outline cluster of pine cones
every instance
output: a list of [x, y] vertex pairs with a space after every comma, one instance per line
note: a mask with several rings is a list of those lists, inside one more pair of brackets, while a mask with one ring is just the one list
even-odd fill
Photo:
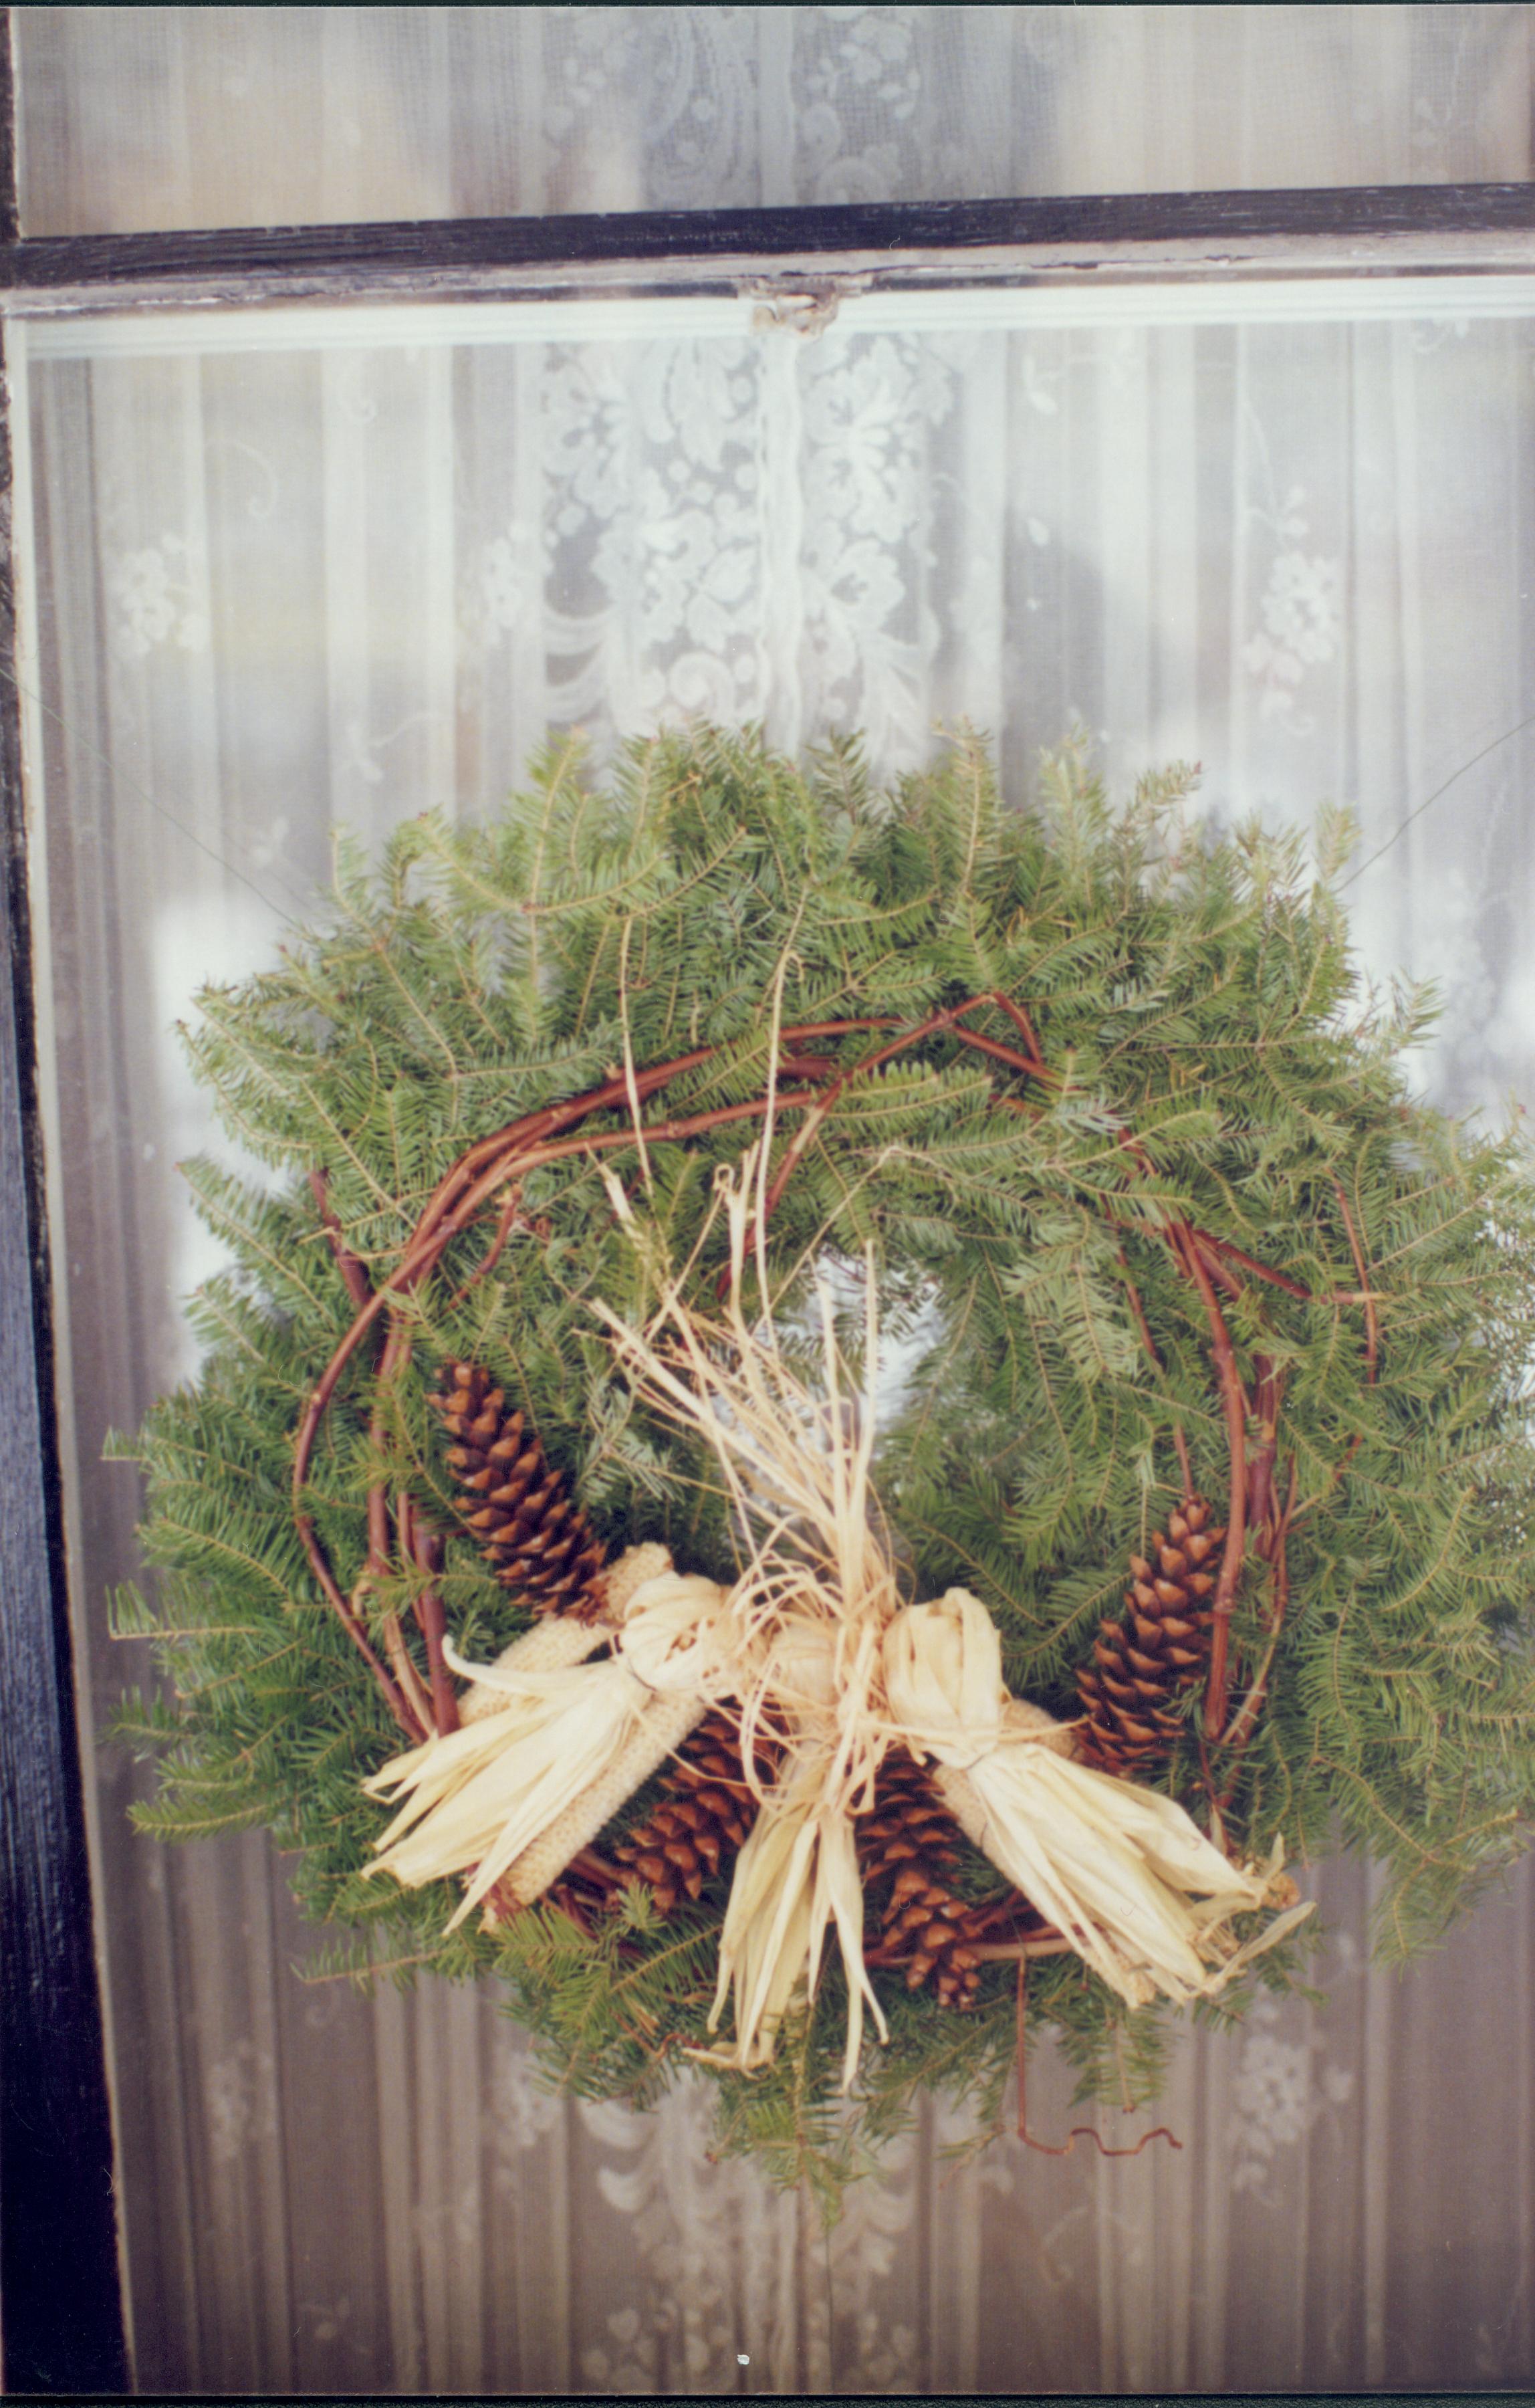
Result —
[[[881, 1919], [878, 1943], [866, 1952], [871, 1964], [899, 1967], [913, 1990], [930, 1982], [942, 2005], [966, 2007], [978, 1988], [983, 1960], [976, 1951], [990, 1939], [1020, 1937], [1023, 1922], [1039, 1934], [1044, 1928], [1017, 1894], [1007, 1890], [976, 1903], [952, 1886], [952, 1870], [968, 1852], [968, 1844], [937, 1796], [929, 1776], [905, 1750], [897, 1750], [882, 1765], [874, 1811], [857, 1823], [857, 1843], [864, 1885]], [[742, 1775], [736, 1726], [728, 1714], [716, 1710], [692, 1734], [663, 1780], [664, 1796], [646, 1817], [614, 1844], [612, 1854], [625, 1879], [648, 1884], [660, 1913], [668, 1914], [683, 1896], [696, 1899], [728, 1869], [755, 1819], [756, 1802]], [[771, 1779], [771, 1747], [759, 1753], [759, 1770]], [[1000, 1929], [998, 1908], [1006, 1908], [1009, 1929]]]
[[[987, 1945], [1050, 1937], [1048, 1928], [1022, 1894], [1005, 1888], [977, 1899], [954, 1874], [973, 1852], [940, 1800], [929, 1774], [906, 1750], [893, 1750], [882, 1764], [873, 1811], [858, 1822], [857, 1841], [863, 1882], [880, 1928], [868, 1961], [903, 1971], [909, 1988], [930, 1986], [941, 2005], [963, 2009], [976, 1997]], [[1077, 1675], [1083, 1714], [1075, 1728], [1079, 1756], [1100, 1770], [1137, 1778], [1169, 1752], [1182, 1728], [1176, 1701], [1201, 1677], [1208, 1653], [1213, 1571], [1225, 1536], [1203, 1500], [1188, 1499], [1151, 1539], [1149, 1558], [1132, 1555], [1124, 1619], [1103, 1621], [1089, 1662]], [[538, 1612], [595, 1613], [605, 1551], [540, 1443], [481, 1369], [452, 1365], [435, 1402], [452, 1440], [448, 1462], [462, 1493], [462, 1516], [501, 1582]], [[663, 1778], [661, 1799], [610, 1848], [618, 1881], [647, 1885], [662, 1915], [725, 1881], [757, 1812], [731, 1717], [717, 1710], [697, 1726]], [[771, 1782], [778, 1752], [770, 1733], [758, 1741], [758, 1778]]]

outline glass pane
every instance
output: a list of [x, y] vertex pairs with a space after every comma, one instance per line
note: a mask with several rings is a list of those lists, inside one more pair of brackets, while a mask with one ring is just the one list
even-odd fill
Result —
[[[1535, 1085], [1535, 985], [1524, 927], [1532, 876], [1535, 290], [1443, 282], [1199, 294], [868, 297], [809, 343], [727, 303], [256, 316], [25, 329], [22, 538], [34, 546], [27, 677], [52, 1084], [50, 1157], [61, 1268], [72, 1555], [98, 1725], [138, 1662], [104, 1638], [105, 1591], [134, 1570], [135, 1481], [100, 1446], [195, 1361], [178, 1299], [210, 1267], [174, 1169], [210, 1132], [170, 1032], [199, 982], [260, 965], [325, 875], [336, 825], [372, 838], [425, 806], [493, 811], [548, 730], [585, 729], [599, 760], [618, 737], [684, 710], [758, 720], [785, 746], [860, 724], [884, 774], [926, 757], [937, 724], [967, 716], [996, 737], [1010, 794], [1027, 798], [1037, 749], [1082, 720], [1118, 787], [1171, 754], [1203, 762], [1205, 809], [1305, 820], [1329, 796], [1360, 813], [1355, 925], [1368, 965], [1440, 979], [1446, 1008], [1420, 1076], [1442, 1103], [1478, 1104]], [[1166, 2119], [1198, 2147], [1126, 2165], [998, 2154], [951, 2178], [940, 2109], [858, 2193], [824, 2261], [803, 2203], [705, 2156], [707, 2114], [686, 2083], [651, 2117], [546, 2100], [489, 1997], [300, 1984], [289, 1968], [313, 1950], [263, 1838], [162, 1850], [127, 1828], [140, 1776], [106, 1744], [96, 1756], [95, 1827], [138, 2379], [149, 2391], [931, 2389], [954, 2392], [1521, 2383], [1535, 2358], [1526, 2254], [1535, 2213], [1528, 1875], [1483, 1911], [1463, 1948], [1400, 1979], [1365, 1967], [1366, 1871], [1326, 1869], [1327, 2008], [1292, 2002], [1180, 2048]], [[1039, 2083], [1039, 2121], [1069, 2122], [1059, 2068]]]
[[17, 11], [22, 222], [32, 236], [179, 227], [1032, 194], [1526, 179], [1530, 174], [1530, 7], [1395, 6], [350, 8], [32, 7]]

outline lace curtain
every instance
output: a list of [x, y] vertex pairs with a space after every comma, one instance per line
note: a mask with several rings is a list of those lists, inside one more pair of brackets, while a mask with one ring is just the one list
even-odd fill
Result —
[[32, 234], [262, 223], [1076, 193], [1518, 179], [1529, 173], [1531, 10], [1526, 6], [944, 7], [24, 7], [18, 11], [22, 224]]
[[[1535, 509], [1535, 292], [1442, 283], [1320, 294], [851, 303], [817, 339], [753, 328], [746, 304], [642, 311], [389, 310], [30, 330], [10, 363], [23, 381], [19, 496], [56, 1223], [71, 1553], [94, 1720], [144, 1668], [104, 1635], [105, 1589], [133, 1571], [133, 1475], [99, 1468], [101, 1441], [195, 1361], [178, 1300], [211, 1266], [173, 1167], [213, 1136], [169, 1032], [201, 980], [256, 968], [324, 877], [335, 825], [374, 836], [425, 805], [493, 811], [546, 730], [584, 729], [595, 752], [679, 710], [759, 719], [786, 745], [854, 723], [894, 773], [962, 715], [994, 733], [1010, 793], [1026, 800], [1037, 750], [1080, 720], [1115, 783], [1174, 753], [1202, 761], [1209, 810], [1304, 820], [1328, 796], [1358, 810], [1355, 927], [1368, 967], [1439, 979], [1446, 1006], [1419, 1073], [1438, 1101], [1495, 1106], [1535, 1084], [1535, 987], [1522, 934], [1532, 866], [1529, 659]], [[256, 1836], [164, 1852], [128, 1830], [140, 1776], [103, 1741], [92, 1801], [137, 2379], [147, 2392], [1037, 2391], [1523, 2384], [1535, 2367], [1531, 1881], [1521, 1874], [1442, 1956], [1398, 1979], [1368, 1965], [1369, 1869], [1321, 1866], [1326, 2006], [1263, 2003], [1242, 2031], [1180, 2042], [1164, 2111], [1183, 2150], [1054, 2160], [1007, 2140], [962, 2163], [963, 2118], [936, 2101], [824, 2239], [803, 2201], [707, 2155], [707, 2095], [686, 2081], [646, 2117], [547, 2097], [495, 1998], [427, 1985], [410, 1996], [312, 1981], [280, 1861]], [[1272, 180], [1281, 105], [1368, 45], [1380, 70], [1327, 102], [1367, 174], [1524, 174], [1527, 9], [23, 11], [21, 22], [30, 225], [382, 209], [439, 206], [595, 206], [595, 158], [620, 122], [647, 133], [625, 202], [814, 196], [806, 96], [824, 88], [847, 157], [888, 150], [886, 191], [954, 191], [963, 95], [990, 43], [997, 143], [963, 190], [1054, 176], [1087, 91], [1152, 146], [1143, 91], [1166, 94], [1146, 174], [1189, 184]], [[1242, 55], [1255, 115], [1242, 153], [1203, 148], [1192, 67]], [[220, 110], [271, 111], [287, 95], [287, 140], [217, 165]], [[1069, 2080], [1046, 2050], [1031, 2074], [1032, 2129], [1064, 2132]], [[677, 124], [715, 124], [731, 66], [731, 147], [681, 163]], [[399, 92], [395, 165], [336, 130], [385, 118]], [[302, 180], [348, 171], [349, 207]]]

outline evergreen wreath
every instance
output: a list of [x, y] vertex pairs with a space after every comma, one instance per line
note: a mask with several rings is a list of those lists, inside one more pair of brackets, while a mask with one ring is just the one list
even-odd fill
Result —
[[[663, 1547], [695, 1588], [739, 1579], [742, 1521], [701, 1424], [672, 1412], [615, 1333], [654, 1330], [663, 1291], [693, 1299], [714, 1364], [721, 1297], [777, 1313], [789, 1365], [823, 1359], [808, 1299], [869, 1264], [884, 1324], [914, 1359], [872, 1465], [902, 1597], [965, 1596], [999, 1636], [1007, 1688], [1069, 1725], [1077, 1764], [1155, 1788], [1248, 1869], [1352, 1844], [1390, 1869], [1378, 1941], [1394, 1956], [1428, 1945], [1523, 1846], [1535, 1792], [1528, 1333], [1535, 1325], [1535, 1198], [1521, 1149], [1413, 1102], [1401, 1068], [1427, 1006], [1360, 994], [1333, 887], [1352, 830], [1325, 818], [1311, 883], [1298, 838], [1213, 837], [1184, 820], [1192, 772], [1169, 770], [1113, 810], [1077, 745], [1047, 758], [1035, 808], [1006, 810], [976, 741], [882, 796], [848, 740], [796, 767], [754, 738], [700, 728], [634, 746], [595, 792], [573, 748], [549, 756], [497, 824], [466, 832], [428, 815], [395, 834], [377, 870], [345, 846], [328, 923], [244, 985], [207, 989], [188, 1050], [230, 1133], [277, 1181], [186, 1165], [197, 1209], [234, 1257], [192, 1305], [204, 1367], [111, 1451], [144, 1465], [153, 1598], [117, 1596], [115, 1632], [154, 1640], [171, 1691], [128, 1700], [119, 1728], [163, 1766], [141, 1828], [168, 1839], [268, 1827], [309, 1914], [362, 1933], [326, 1970], [500, 1978], [564, 2086], [644, 2103], [709, 2037], [729, 1886], [793, 1733], [713, 1701], [535, 1898], [493, 1882], [469, 1917], [459, 1880], [380, 1880], [380, 1784], [498, 1704], [492, 1671], [572, 1632], [567, 1667], [614, 1641], [602, 1606], [627, 1549]], [[971, 2095], [995, 2124], [1028, 2014], [1059, 2034], [1087, 2096], [1154, 2097], [1165, 2020], [1102, 1975], [974, 1842], [981, 1828], [931, 1753], [891, 1743], [854, 1811], [869, 1993], [888, 2035], [858, 2057], [852, 2114], [837, 2095], [851, 1987], [837, 1963], [779, 2002], [766, 2062], [714, 2069], [722, 2141], [828, 2197], [928, 2086]], [[1204, 2013], [1238, 2014], [1252, 1985], [1295, 1979], [1298, 1938], [1247, 1959], [1263, 1877], [1233, 1911], [1241, 1975]], [[757, 1212], [744, 1266], [715, 1190], [741, 1177], [744, 1146]], [[848, 1303], [832, 1354], [857, 1366], [861, 1312]]]

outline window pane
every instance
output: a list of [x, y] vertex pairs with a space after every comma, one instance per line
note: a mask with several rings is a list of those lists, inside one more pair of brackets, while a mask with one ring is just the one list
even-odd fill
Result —
[[22, 225], [33, 236], [178, 227], [1080, 193], [1516, 180], [1530, 176], [1530, 7], [1221, 7], [21, 8], [18, 15]]
[[[1117, 786], [1174, 753], [1203, 761], [1206, 809], [1304, 820], [1329, 795], [1361, 814], [1355, 925], [1368, 964], [1440, 979], [1447, 1008], [1420, 1075], [1442, 1102], [1482, 1103], [1535, 1084], [1535, 988], [1528, 946], [1535, 478], [1535, 293], [1521, 284], [1441, 282], [1209, 294], [867, 297], [809, 343], [730, 303], [311, 314], [26, 328], [32, 798], [39, 813], [72, 1549], [98, 1726], [138, 1662], [104, 1638], [103, 1595], [135, 1569], [133, 1475], [100, 1448], [195, 1360], [178, 1299], [209, 1268], [173, 1165], [211, 1137], [171, 1032], [199, 981], [257, 967], [325, 876], [334, 826], [373, 837], [426, 806], [491, 813], [548, 730], [584, 729], [599, 760], [619, 737], [682, 710], [765, 722], [784, 745], [862, 724], [882, 774], [924, 758], [936, 723], [967, 715], [995, 735], [1011, 796], [1027, 799], [1037, 750], [1081, 718]], [[134, 2316], [146, 2390], [733, 2389], [738, 2348], [779, 2388], [1068, 2391], [1523, 2382], [1535, 2352], [1523, 2254], [1535, 2219], [1528, 1876], [1481, 1913], [1474, 1985], [1451, 1956], [1399, 1978], [1362, 1967], [1368, 1875], [1327, 1868], [1328, 2009], [1267, 2009], [1242, 2032], [1182, 2046], [1167, 2120], [1200, 2147], [1158, 2168], [990, 2161], [951, 2179], [940, 2110], [894, 2157], [834, 2242], [831, 2332], [818, 2243], [753, 2171], [708, 2165], [698, 2098], [683, 2085], [652, 2118], [545, 2100], [489, 1997], [301, 1986], [289, 1968], [314, 1949], [262, 1838], [163, 1851], [127, 1828], [140, 1775], [104, 1746], [95, 1803]], [[1060, 2071], [1040, 2072], [1039, 2115], [1068, 2123]]]

